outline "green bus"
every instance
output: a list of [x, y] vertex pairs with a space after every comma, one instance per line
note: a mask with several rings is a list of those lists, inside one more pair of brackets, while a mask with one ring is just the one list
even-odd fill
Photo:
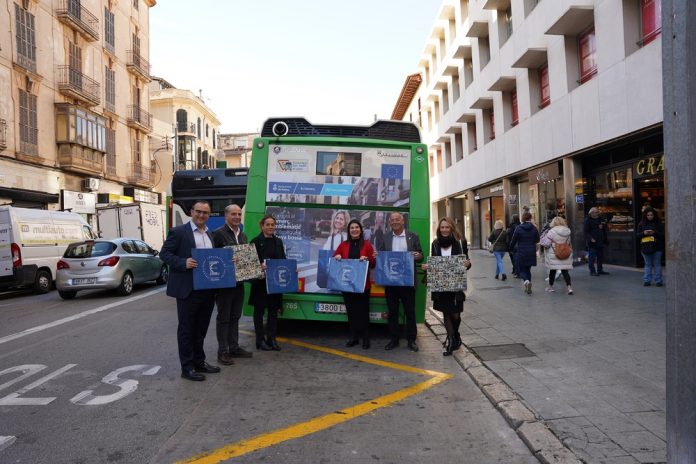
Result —
[[[378, 121], [370, 126], [314, 125], [303, 118], [270, 118], [264, 124], [259, 137], [255, 139], [249, 172], [244, 217], [245, 231], [250, 240], [260, 233], [259, 222], [264, 214], [273, 214], [277, 224], [276, 235], [283, 240], [288, 258], [298, 260], [300, 292], [283, 295], [283, 319], [347, 321], [343, 299], [340, 293], [323, 288], [317, 278], [319, 261], [327, 258], [346, 237], [346, 229], [350, 219], [359, 219], [363, 225], [366, 239], [374, 244], [379, 235], [388, 232], [388, 215], [395, 211], [404, 214], [407, 228], [419, 235], [425, 255], [429, 250], [430, 211], [427, 148], [421, 143], [419, 129], [412, 123], [396, 121]], [[383, 288], [372, 285], [370, 312], [370, 321], [387, 323], [387, 309]], [[426, 291], [419, 274], [416, 296], [417, 320], [423, 323]], [[245, 315], [253, 315], [253, 308], [245, 305]]]

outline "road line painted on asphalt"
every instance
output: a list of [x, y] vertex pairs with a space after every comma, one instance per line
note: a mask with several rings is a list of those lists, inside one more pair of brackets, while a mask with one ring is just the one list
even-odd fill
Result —
[[453, 377], [453, 375], [434, 371], [420, 369], [409, 366], [378, 360], [364, 356], [356, 355], [333, 349], [294, 340], [278, 337], [279, 341], [367, 363], [422, 375], [432, 376], [427, 380], [386, 395], [381, 396], [356, 405], [352, 406], [287, 427], [221, 447], [217, 449], [179, 462], [181, 464], [215, 464], [291, 440], [303, 437], [351, 420], [420, 393]]
[[38, 326], [13, 334], [2, 337], [0, 337], [0, 344], [15, 340], [31, 334], [35, 333], [89, 316], [90, 315], [105, 311], [122, 305], [148, 297], [165, 290], [165, 288], [160, 288], [137, 296], [115, 302], [61, 319], [45, 324]]
[[0, 451], [10, 446], [16, 441], [16, 437], [14, 436], [0, 436]]

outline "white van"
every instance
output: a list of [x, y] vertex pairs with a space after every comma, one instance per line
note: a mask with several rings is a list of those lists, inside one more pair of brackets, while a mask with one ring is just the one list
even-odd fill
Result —
[[0, 291], [13, 288], [32, 287], [38, 293], [48, 292], [56, 275], [56, 266], [70, 243], [96, 238], [91, 228], [82, 217], [74, 213], [20, 208], [9, 206], [0, 206]]

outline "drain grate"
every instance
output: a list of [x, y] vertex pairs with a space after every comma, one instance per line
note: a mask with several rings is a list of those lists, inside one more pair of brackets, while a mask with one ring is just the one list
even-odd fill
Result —
[[474, 346], [468, 347], [473, 350], [479, 358], [485, 361], [492, 361], [506, 359], [530, 357], [537, 356], [523, 344], [517, 343], [515, 344], [492, 345]]

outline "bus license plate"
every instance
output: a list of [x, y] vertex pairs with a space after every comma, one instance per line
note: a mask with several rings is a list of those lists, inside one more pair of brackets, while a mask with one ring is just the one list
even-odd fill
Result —
[[73, 279], [73, 284], [79, 285], [82, 284], [95, 284], [97, 280], [97, 278], [75, 278], [77, 279]]
[[346, 308], [344, 304], [328, 303], [315, 303], [315, 312], [318, 313], [342, 314], [346, 314]]

